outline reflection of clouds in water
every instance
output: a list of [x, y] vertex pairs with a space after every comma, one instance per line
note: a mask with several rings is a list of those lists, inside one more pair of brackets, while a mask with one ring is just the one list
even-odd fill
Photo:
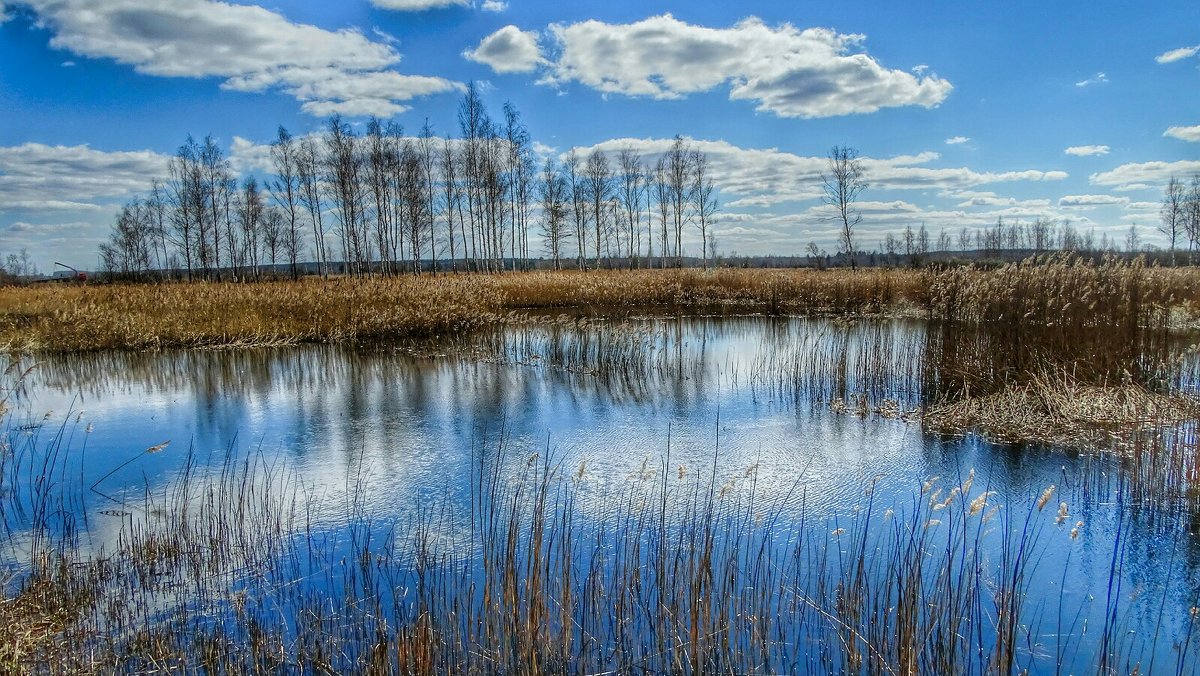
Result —
[[[99, 446], [116, 449], [140, 434], [147, 445], [172, 437], [178, 446], [189, 440], [201, 458], [220, 458], [233, 445], [284, 453], [307, 478], [334, 487], [363, 462], [381, 507], [396, 503], [399, 496], [462, 493], [459, 478], [468, 471], [472, 447], [486, 452], [502, 434], [514, 453], [548, 452], [573, 466], [587, 458], [595, 472], [608, 477], [625, 475], [644, 460], [672, 456], [672, 465], [709, 464], [719, 443], [718, 463], [731, 473], [759, 463], [762, 476], [790, 486], [802, 468], [817, 486], [832, 473], [820, 459], [872, 464], [861, 449], [893, 448], [897, 443], [868, 441], [867, 436], [906, 436], [903, 427], [873, 423], [867, 428], [809, 414], [791, 398], [751, 388], [754, 365], [775, 364], [763, 356], [797, 344], [797, 335], [847, 334], [847, 328], [826, 321], [758, 319], [734, 320], [696, 319], [586, 328], [578, 341], [560, 326], [538, 327], [504, 338], [504, 363], [416, 358], [384, 349], [359, 351], [322, 347], [270, 350], [67, 356], [44, 363], [33, 386], [46, 405], [77, 393], [98, 425], [95, 437]], [[635, 378], [575, 372], [570, 365], [616, 356], [625, 362], [646, 357], [649, 365]], [[624, 349], [645, 342], [652, 347], [643, 353]]]
[[[832, 414], [824, 403], [853, 392], [918, 401], [924, 326], [907, 320], [841, 322], [821, 319], [701, 318], [587, 325], [579, 329], [553, 324], [511, 329], [484, 352], [488, 359], [418, 358], [397, 350], [315, 346], [263, 350], [77, 355], [47, 358], [30, 379], [30, 406], [65, 411], [74, 400], [96, 426], [88, 441], [84, 481], [89, 484], [149, 445], [173, 440], [161, 454], [143, 457], [102, 483], [106, 492], [164, 490], [190, 449], [201, 466], [219, 466], [228, 455], [260, 454], [292, 469], [304, 490], [300, 499], [319, 527], [334, 530], [345, 523], [356, 482], [361, 479], [360, 507], [383, 522], [410, 523], [421, 508], [443, 501], [454, 508], [453, 523], [461, 529], [470, 492], [469, 478], [480, 457], [493, 461], [503, 452], [505, 470], [511, 477], [535, 453], [560, 465], [566, 482], [585, 464], [576, 497], [581, 516], [601, 516], [621, 503], [647, 472], [658, 478], [663, 470], [681, 487], [717, 464], [715, 482], [803, 508], [814, 518], [831, 517], [863, 503], [863, 488], [877, 476], [876, 505], [904, 507], [925, 477], [959, 477], [976, 468], [978, 485], [998, 492], [998, 502], [1021, 505], [1052, 482], [1071, 494], [1072, 507], [1089, 523], [1088, 537], [1112, 531], [1119, 508], [1071, 481], [1085, 472], [1117, 470], [1111, 463], [1050, 450], [1001, 448], [971, 439], [938, 439], [900, 421]], [[111, 536], [110, 524], [92, 517], [98, 543]], [[92, 515], [110, 505], [88, 494], [88, 509]], [[1088, 559], [1092, 541], [1084, 538], [1075, 561]], [[1102, 555], [1080, 568], [1095, 571], [1108, 564]], [[1161, 574], [1161, 567], [1146, 565], [1130, 573]], [[1140, 529], [1130, 535], [1131, 550], [1147, 535]], [[1180, 558], [1198, 559], [1192, 539]], [[1071, 550], [1050, 549], [1049, 561]]]

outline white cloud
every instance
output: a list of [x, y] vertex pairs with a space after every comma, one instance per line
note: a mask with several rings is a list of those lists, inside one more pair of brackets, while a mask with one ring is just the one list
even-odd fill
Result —
[[[688, 141], [706, 154], [712, 164], [714, 181], [719, 185], [728, 207], [764, 207], [782, 203], [817, 199], [821, 194], [821, 174], [827, 170], [827, 158], [802, 156], [773, 149], [747, 149], [722, 141]], [[966, 168], [939, 168], [924, 166], [940, 158], [937, 152], [926, 152], [916, 155], [905, 155], [886, 158], [862, 157], [867, 180], [873, 190], [958, 190], [988, 184], [1018, 181], [1057, 181], [1067, 177], [1066, 172], [1032, 170], [1001, 172], [979, 172]], [[650, 139], [620, 138], [576, 150], [584, 156], [596, 149], [613, 154], [624, 148], [637, 149], [651, 166], [660, 155], [668, 151], [673, 143], [672, 139]]]
[[887, 107], [915, 105], [931, 108], [941, 103], [953, 88], [949, 82], [936, 76], [886, 68], [860, 49], [866, 36], [840, 33], [825, 28], [798, 29], [787, 23], [772, 28], [753, 16], [729, 28], [718, 29], [688, 24], [667, 14], [628, 24], [610, 24], [595, 20], [549, 27], [559, 49], [542, 82], [552, 84], [577, 82], [607, 94], [674, 99], [728, 85], [730, 99], [756, 101], [758, 110], [784, 117], [816, 118], [875, 111]]
[[1166, 64], [1189, 58], [1200, 52], [1200, 45], [1186, 47], [1170, 50], [1161, 54], [1155, 58], [1156, 62], [1160, 64]]
[[954, 136], [946, 139], [945, 142], [948, 145], [957, 145], [964, 144], [970, 141], [970, 137], [960, 136]]
[[371, 4], [379, 8], [400, 11], [423, 11], [433, 9], [439, 9], [459, 6], [466, 7], [470, 7], [470, 0], [371, 0]]
[[1151, 188], [1155, 185], [1165, 184], [1171, 176], [1182, 176], [1200, 172], [1200, 160], [1183, 160], [1172, 162], [1155, 161], [1123, 164], [1109, 171], [1092, 174], [1088, 179], [1094, 185], [1112, 186], [1117, 190], [1130, 190]]
[[147, 189], [152, 179], [160, 177], [166, 172], [167, 157], [150, 151], [120, 152], [103, 152], [84, 146], [51, 146], [38, 143], [27, 143], [19, 146], [0, 147], [0, 208], [37, 210], [44, 208], [87, 211], [103, 209], [99, 203], [127, 196]]
[[455, 90], [459, 84], [440, 78], [403, 75], [394, 70], [401, 57], [388, 43], [372, 41], [357, 30], [330, 31], [315, 26], [296, 23], [263, 8], [208, 0], [163, 3], [156, 0], [19, 0], [37, 14], [39, 25], [52, 31], [51, 46], [90, 58], [110, 58], [147, 75], [196, 78], [223, 77], [222, 88], [248, 92], [281, 91], [301, 101], [306, 112], [393, 115], [406, 109], [403, 103], [415, 97]]
[[1167, 129], [1162, 136], [1166, 137], [1170, 137], [1189, 142], [1200, 142], [1200, 125], [1194, 126], [1173, 126]]
[[508, 25], [485, 37], [475, 49], [463, 51], [463, 56], [468, 59], [488, 66], [498, 73], [508, 73], [531, 72], [541, 63], [542, 59], [538, 45], [539, 35], [536, 31], [523, 31], [513, 25]]
[[502, 12], [508, 9], [508, 3], [500, 0], [484, 0], [481, 6], [481, 10], [492, 12]]
[[1083, 145], [1069, 147], [1064, 150], [1064, 154], [1081, 157], [1088, 156], [1099, 156], [1108, 154], [1111, 148], [1107, 145]]
[[1121, 205], [1127, 205], [1130, 201], [1128, 198], [1109, 195], [1070, 195], [1061, 197], [1058, 202], [1059, 207], [1076, 208], [1092, 208], [1104, 206]]
[[1130, 202], [1125, 205], [1125, 210], [1128, 212], [1147, 212], [1155, 214], [1158, 214], [1162, 204], [1158, 202], [1139, 201], [1134, 202]]
[[941, 196], [964, 200], [956, 205], [959, 208], [969, 208], [984, 207], [989, 208], [1004, 207], [1043, 208], [1050, 206], [1050, 201], [1045, 199], [1020, 200], [1012, 197], [1006, 197], [1000, 196], [993, 192], [982, 192], [964, 190], [943, 192]]
[[77, 266], [89, 267], [95, 259], [96, 246], [106, 235], [120, 201], [148, 190], [152, 180], [165, 175], [168, 157], [151, 151], [105, 152], [84, 146], [53, 146], [37, 143], [0, 147], [0, 250], [8, 252], [27, 247], [42, 267], [54, 260], [66, 261]]
[[1097, 72], [1096, 74], [1089, 78], [1075, 83], [1076, 86], [1081, 88], [1097, 84], [1107, 83], [1109, 80], [1105, 72]]

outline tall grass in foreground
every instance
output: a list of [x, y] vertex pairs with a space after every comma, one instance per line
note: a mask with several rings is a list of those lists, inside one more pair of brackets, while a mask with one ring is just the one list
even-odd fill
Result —
[[[660, 464], [648, 463], [616, 492], [594, 492], [587, 467], [570, 468], [503, 446], [476, 449], [468, 497], [425, 504], [401, 521], [381, 521], [364, 504], [367, 475], [351, 476], [336, 503], [344, 516], [331, 525], [316, 517], [328, 508], [288, 470], [256, 454], [231, 456], [209, 468], [191, 459], [170, 484], [117, 500], [100, 514], [83, 512], [69, 422], [53, 434], [5, 449], [2, 552], [15, 573], [1, 607], [0, 668], [65, 673], [195, 671], [234, 673], [725, 673], [997, 674], [1064, 671], [1196, 673], [1195, 615], [1167, 617], [1153, 637], [1129, 633], [1133, 619], [1121, 586], [1123, 536], [1118, 528], [1107, 597], [1093, 602], [1032, 587], [1033, 581], [1066, 574], [1074, 559], [1047, 555], [1070, 548], [1088, 534], [1053, 488], [1006, 506], [971, 472], [914, 486], [909, 501], [884, 505], [869, 484], [858, 499], [829, 515], [807, 510], [802, 476], [786, 494], [760, 493], [754, 467], [721, 472], [717, 450], [711, 467], [674, 468], [669, 451]], [[71, 524], [72, 513], [92, 522]]]

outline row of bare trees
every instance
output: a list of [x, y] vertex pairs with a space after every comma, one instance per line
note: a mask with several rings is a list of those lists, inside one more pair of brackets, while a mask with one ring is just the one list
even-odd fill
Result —
[[880, 253], [884, 254], [889, 262], [894, 262], [901, 257], [909, 258], [922, 256], [934, 252], [966, 252], [973, 251], [986, 253], [1021, 252], [1044, 253], [1052, 251], [1097, 252], [1137, 251], [1141, 246], [1140, 235], [1134, 225], [1123, 239], [1110, 237], [1102, 232], [1098, 239], [1094, 230], [1081, 231], [1068, 221], [1057, 221], [1046, 218], [1037, 218], [1032, 221], [1006, 220], [1000, 217], [993, 226], [976, 228], [963, 227], [956, 233], [942, 229], [935, 240], [923, 222], [917, 229], [909, 225], [899, 233], [887, 233], [880, 243]]
[[627, 148], [617, 151], [615, 165], [604, 151], [595, 150], [584, 159], [573, 149], [561, 163], [551, 157], [544, 162], [538, 182], [538, 199], [545, 252], [558, 270], [573, 255], [578, 269], [620, 259], [629, 267], [681, 265], [685, 227], [695, 227], [701, 239], [701, 259], [706, 269], [716, 244], [711, 230], [719, 207], [707, 156], [677, 136], [669, 149], [650, 166], [638, 151]]
[[632, 149], [609, 154], [597, 149], [585, 158], [572, 150], [562, 163], [551, 157], [538, 172], [531, 138], [514, 106], [505, 104], [502, 119], [491, 119], [474, 85], [466, 91], [458, 110], [460, 138], [437, 138], [427, 121], [416, 136], [406, 136], [401, 126], [372, 119], [361, 135], [337, 115], [329, 120], [321, 133], [296, 138], [281, 126], [270, 148], [270, 176], [261, 182], [252, 176], [239, 181], [229, 160], [210, 136], [199, 142], [190, 137], [170, 161], [166, 180], [154, 184], [148, 195], [125, 204], [100, 252], [103, 267], [113, 273], [133, 277], [156, 271], [175, 271], [191, 278], [258, 279], [267, 267], [299, 274], [307, 258], [320, 273], [393, 274], [443, 268], [497, 272], [530, 264], [532, 238], [540, 237], [556, 268], [573, 257], [579, 269], [618, 264], [680, 264], [686, 227], [698, 229], [705, 266], [715, 246], [712, 230], [719, 204], [707, 156], [678, 137], [651, 167]]
[[1194, 255], [1200, 240], [1200, 174], [1195, 174], [1191, 177], [1190, 184], [1185, 185], [1184, 181], [1174, 176], [1170, 177], [1164, 191], [1164, 195], [1160, 212], [1161, 222], [1158, 228], [1168, 242], [1172, 260], [1175, 260], [1177, 248], [1186, 240], [1189, 263], [1193, 262]]
[[297, 216], [271, 201], [279, 186], [274, 181], [264, 188], [253, 176], [238, 182], [228, 159], [210, 136], [199, 143], [190, 136], [169, 163], [167, 180], [154, 183], [148, 196], [134, 200], [121, 207], [108, 241], [100, 246], [101, 264], [106, 271], [127, 276], [140, 276], [152, 271], [181, 270], [189, 277], [214, 277], [223, 269], [227, 275], [247, 278], [260, 276], [262, 264], [274, 265], [282, 261], [290, 262], [294, 271], [303, 249], [303, 236]]

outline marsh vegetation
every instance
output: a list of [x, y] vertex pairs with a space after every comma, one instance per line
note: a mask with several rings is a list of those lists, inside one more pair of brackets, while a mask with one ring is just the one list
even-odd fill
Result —
[[1200, 500], [1194, 392], [1198, 367], [1190, 324], [1197, 292], [1191, 272], [1111, 261], [1094, 265], [1061, 259], [988, 270], [818, 272], [662, 271], [475, 276], [7, 290], [3, 294], [4, 340], [41, 349], [13, 359], [5, 377], [0, 552], [7, 575], [0, 667], [59, 673], [165, 671], [371, 673], [1196, 673], [1200, 604]]

